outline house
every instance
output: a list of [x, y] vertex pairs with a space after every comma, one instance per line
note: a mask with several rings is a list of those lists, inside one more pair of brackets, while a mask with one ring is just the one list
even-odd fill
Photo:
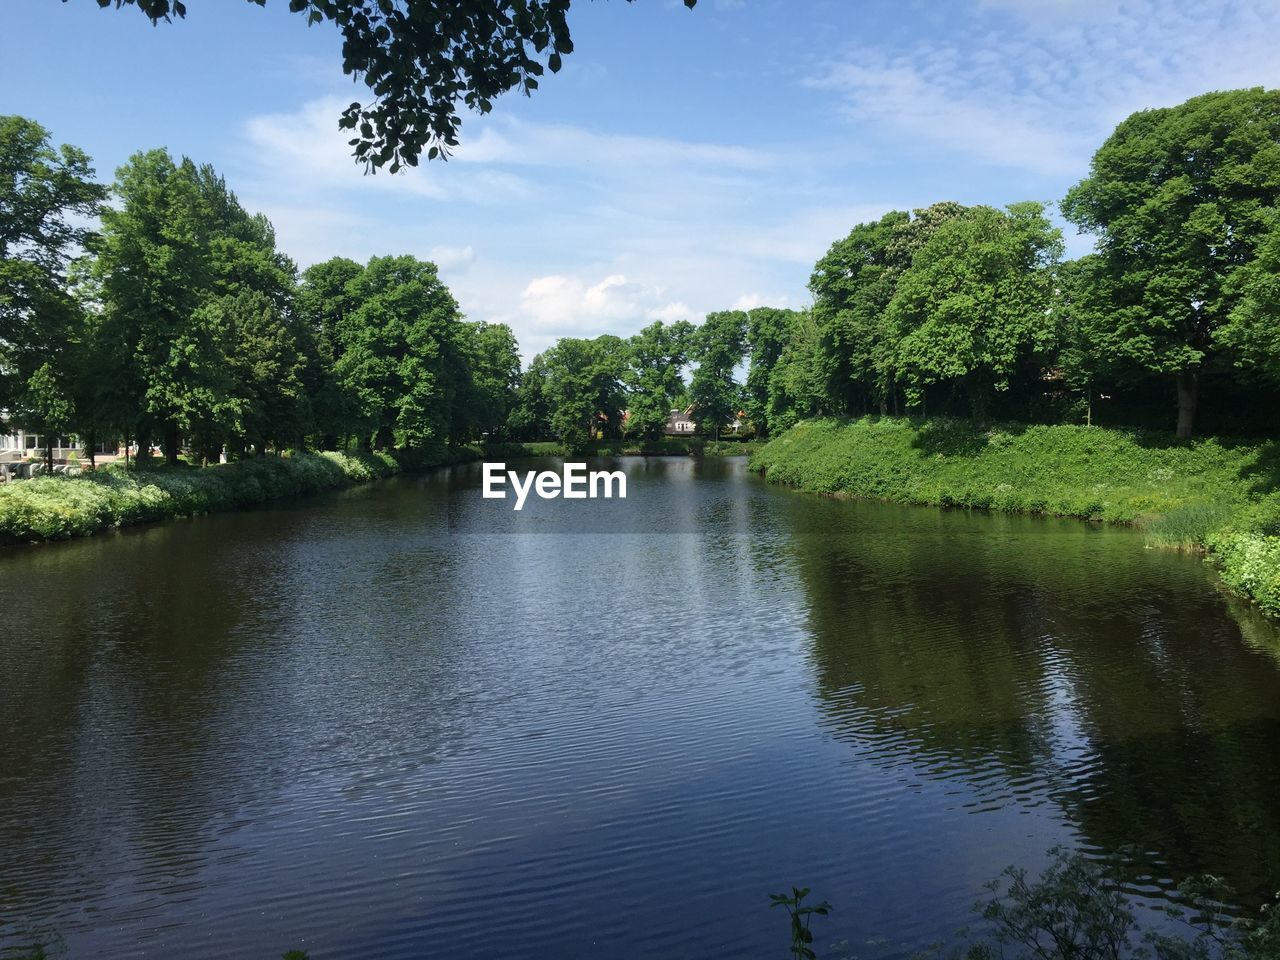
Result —
[[[678, 409], [671, 410], [665, 426], [664, 433], [669, 436], [691, 436], [697, 431], [694, 406], [690, 405], [682, 410]], [[744, 427], [745, 411], [738, 411], [734, 419], [724, 426], [723, 433], [736, 434]]]
[[[0, 435], [0, 462], [14, 462], [29, 457], [38, 457], [44, 455], [47, 439], [44, 435], [18, 430]], [[85, 456], [81, 441], [74, 435], [54, 437], [53, 454], [55, 460], [65, 460], [74, 455], [77, 459]], [[116, 452], [116, 444], [109, 442], [95, 444], [95, 452], [109, 455]]]
[[663, 432], [669, 436], [686, 436], [694, 434], [696, 430], [696, 422], [693, 418], [693, 407], [690, 406], [682, 410], [678, 409], [671, 409]]

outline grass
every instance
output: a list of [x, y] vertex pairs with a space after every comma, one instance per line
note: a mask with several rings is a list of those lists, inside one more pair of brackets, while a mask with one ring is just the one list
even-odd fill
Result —
[[1205, 551], [1221, 572], [1224, 581], [1273, 616], [1280, 614], [1280, 443], [1203, 439], [1180, 442], [1165, 434], [1076, 426], [980, 425], [960, 420], [873, 418], [850, 421], [822, 420], [803, 422], [756, 451], [751, 465], [772, 480], [809, 491], [917, 504], [1045, 514], [1143, 526], [1152, 546]]
[[[113, 465], [80, 476], [48, 475], [0, 484], [0, 543], [34, 542], [87, 536], [117, 527], [238, 509], [276, 499], [303, 496], [383, 477], [402, 471], [412, 472], [482, 458], [570, 455], [570, 451], [558, 442], [450, 447], [439, 445], [390, 454], [292, 453], [282, 457], [261, 457], [201, 468], [185, 464], [176, 467], [154, 466], [136, 472]], [[585, 455], [746, 455], [754, 445], [741, 441], [706, 441], [699, 438], [666, 438], [656, 441], [596, 441]]]
[[116, 527], [236, 509], [276, 499], [307, 495], [388, 476], [403, 469], [419, 468], [457, 458], [472, 459], [479, 453], [438, 450], [399, 454], [294, 453], [281, 457], [261, 457], [201, 468], [182, 466], [127, 471], [115, 465], [74, 477], [54, 475], [0, 484], [0, 541], [25, 542], [82, 537]]

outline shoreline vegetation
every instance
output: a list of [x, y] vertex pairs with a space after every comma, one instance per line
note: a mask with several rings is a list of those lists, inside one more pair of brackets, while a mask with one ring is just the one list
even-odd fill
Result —
[[[138, 470], [109, 466], [75, 476], [46, 475], [0, 485], [0, 546], [84, 537], [117, 528], [252, 507], [268, 502], [310, 495], [385, 478], [398, 473], [412, 473], [483, 459], [508, 459], [573, 455], [572, 449], [555, 441], [448, 447], [443, 444], [392, 453], [289, 452], [282, 456], [269, 455], [202, 467], [157, 465]], [[696, 438], [668, 438], [656, 441], [596, 441], [581, 453], [592, 456], [729, 456], [749, 454], [755, 445], [745, 441], [706, 441]]]
[[1160, 432], [1069, 425], [979, 424], [967, 420], [873, 417], [850, 420], [822, 419], [801, 422], [755, 451], [750, 466], [770, 481], [814, 493], [912, 504], [1055, 516], [1140, 526], [1150, 546], [1203, 553], [1227, 585], [1271, 616], [1280, 616], [1280, 441], [1207, 438], [1185, 441]]

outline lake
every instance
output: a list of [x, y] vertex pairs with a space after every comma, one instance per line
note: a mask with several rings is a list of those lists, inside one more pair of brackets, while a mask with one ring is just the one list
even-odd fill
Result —
[[626, 458], [593, 463], [627, 472], [627, 500], [483, 501], [477, 464], [268, 508], [133, 530], [75, 543], [0, 551], [0, 917], [25, 931], [59, 935], [77, 958], [271, 958], [297, 946], [325, 958], [760, 958], [786, 955], [786, 918], [767, 895], [805, 884], [836, 909], [814, 923], [819, 956], [902, 957], [965, 924], [984, 884], [1009, 863], [1039, 868], [1053, 844], [1124, 859], [1126, 884], [1141, 904], [1157, 903], [1189, 873], [1220, 873], [1252, 908], [1280, 886], [1280, 640], [1274, 628], [1223, 594], [1200, 559], [1145, 548], [1139, 532], [1091, 524], [832, 500], [765, 485], [740, 459]]

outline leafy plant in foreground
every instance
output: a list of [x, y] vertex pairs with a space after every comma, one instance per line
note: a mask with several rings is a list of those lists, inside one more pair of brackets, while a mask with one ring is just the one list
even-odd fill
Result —
[[771, 907], [783, 906], [790, 917], [791, 941], [790, 953], [799, 960], [815, 960], [816, 954], [810, 945], [814, 939], [809, 925], [813, 916], [827, 916], [831, 908], [830, 904], [825, 901], [813, 906], [803, 906], [803, 900], [810, 892], [809, 888], [798, 888], [793, 886], [790, 894], [770, 894]]

